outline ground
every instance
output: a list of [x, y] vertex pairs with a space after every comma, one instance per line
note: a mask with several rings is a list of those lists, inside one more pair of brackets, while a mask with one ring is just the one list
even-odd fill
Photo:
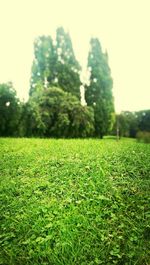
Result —
[[28, 264], [37, 265], [87, 265], [103, 264], [150, 265], [149, 244], [150, 231], [148, 206], [150, 205], [149, 199], [150, 145], [139, 143], [130, 139], [123, 139], [118, 142], [114, 139], [97, 140], [93, 139], [79, 140], [33, 139], [22, 139], [0, 138], [0, 172], [1, 188], [0, 192], [1, 202], [1, 234], [0, 238], [1, 250], [1, 265], [24, 265]]

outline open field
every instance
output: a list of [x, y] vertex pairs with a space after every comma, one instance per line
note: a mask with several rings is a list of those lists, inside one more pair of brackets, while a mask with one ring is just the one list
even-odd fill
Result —
[[138, 143], [130, 139], [124, 139], [118, 142], [112, 139], [96, 140], [58, 140], [36, 139], [9, 139], [0, 138], [0, 170], [1, 188], [0, 192], [1, 202], [1, 234], [0, 238], [1, 250], [1, 264], [6, 265], [58, 265], [88, 265], [103, 264], [150, 265], [149, 247], [150, 229], [148, 208], [150, 204], [149, 192], [150, 160], [150, 145]]

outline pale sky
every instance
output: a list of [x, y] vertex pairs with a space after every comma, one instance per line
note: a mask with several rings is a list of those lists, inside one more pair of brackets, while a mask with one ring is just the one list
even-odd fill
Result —
[[36, 37], [40, 35], [49, 35], [54, 36], [57, 26], [62, 26], [70, 32], [76, 57], [85, 71], [89, 46], [89, 41], [91, 37], [98, 37], [101, 43], [103, 50], [107, 49], [109, 57], [109, 63], [114, 83], [113, 88], [113, 94], [115, 98], [115, 107], [117, 112], [124, 110], [128, 110], [132, 111], [146, 109], [150, 109], [150, 0], [0, 0], [0, 83], [5, 82], [12, 81], [19, 97], [27, 99], [28, 95], [30, 74], [33, 57], [33, 42]]

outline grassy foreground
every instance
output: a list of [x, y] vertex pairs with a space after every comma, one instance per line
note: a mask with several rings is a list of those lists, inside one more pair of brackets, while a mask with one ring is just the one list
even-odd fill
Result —
[[1, 188], [0, 192], [1, 202], [1, 234], [0, 238], [1, 250], [1, 265], [25, 265], [29, 264], [36, 265], [65, 265], [125, 264], [150, 265], [149, 246], [150, 231], [148, 207], [150, 203], [149, 195], [150, 155], [150, 145], [138, 143], [132, 140], [122, 140], [118, 142], [109, 139], [99, 140], [61, 140], [27, 139], [6, 139], [0, 138], [0, 172]]

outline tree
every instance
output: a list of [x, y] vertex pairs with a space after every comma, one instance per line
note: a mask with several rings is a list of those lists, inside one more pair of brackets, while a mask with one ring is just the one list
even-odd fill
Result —
[[116, 134], [116, 129], [118, 129], [119, 137], [134, 137], [136, 136], [137, 128], [137, 122], [135, 113], [134, 113], [127, 111], [122, 111], [121, 113], [116, 115], [116, 118], [113, 129], [113, 134]]
[[71, 125], [70, 132], [70, 137], [74, 138], [75, 137], [85, 138], [86, 137], [92, 137], [94, 134], [94, 116], [93, 109], [89, 107], [85, 106], [82, 106], [82, 105], [78, 103], [71, 107], [70, 112]]
[[136, 113], [138, 121], [138, 129], [141, 131], [145, 131], [150, 132], [150, 110], [143, 110], [141, 111], [140, 111]]
[[42, 123], [41, 115], [38, 103], [32, 98], [30, 98], [27, 103], [22, 103], [22, 107], [21, 118], [19, 124], [19, 136], [24, 137], [30, 137], [37, 136], [41, 137], [44, 136], [45, 130], [45, 126], [43, 122]]
[[44, 124], [45, 131], [44, 132], [44, 136], [49, 137], [83, 137], [92, 136], [94, 128], [93, 125], [93, 113], [91, 109], [85, 106], [85, 107], [82, 106], [77, 98], [69, 93], [65, 92], [62, 89], [55, 87], [49, 88], [43, 92], [43, 95], [39, 99], [39, 110], [41, 118], [42, 124]]
[[36, 39], [34, 43], [34, 59], [32, 67], [31, 81], [30, 96], [34, 93], [39, 91], [39, 87], [45, 88], [54, 86], [61, 87], [65, 91], [70, 93], [80, 99], [80, 84], [81, 86], [80, 77], [80, 72], [81, 68], [75, 57], [70, 36], [68, 32], [67, 34], [62, 27], [57, 29], [56, 35], [56, 39], [54, 42], [51, 37], [42, 36]]
[[57, 58], [56, 54], [55, 53], [52, 38], [49, 36], [41, 36], [34, 40], [34, 58], [31, 73], [31, 82], [30, 93], [29, 91], [30, 96], [34, 94], [33, 93], [37, 92], [38, 94], [38, 88], [41, 87], [44, 89], [45, 86], [46, 88], [47, 79], [49, 79], [49, 82], [53, 83], [55, 78], [55, 65]]
[[95, 136], [101, 137], [102, 138], [104, 134], [107, 134], [110, 130], [112, 126], [114, 119], [114, 102], [112, 94], [112, 89], [113, 81], [112, 81], [110, 69], [108, 63], [108, 56], [102, 52], [102, 49], [99, 40], [96, 38], [92, 38], [90, 42], [91, 48], [91, 49], [88, 56], [88, 69], [90, 73], [90, 84], [85, 86], [85, 98], [88, 106], [90, 106], [94, 109], [95, 129]]
[[116, 115], [116, 121], [114, 125], [113, 132], [114, 135], [115, 133], [115, 131], [118, 124], [119, 134], [119, 136], [130, 137], [131, 137], [135, 138], [138, 131], [147, 131], [149, 124], [147, 118], [148, 116], [146, 115], [147, 111], [129, 112], [131, 111], [122, 111], [120, 114]]
[[0, 84], [0, 136], [17, 136], [19, 123], [21, 112], [20, 102], [16, 95], [16, 92], [11, 82], [7, 83]]
[[62, 27], [61, 27], [57, 29], [56, 36], [56, 42], [57, 62], [56, 70], [57, 74], [57, 85], [63, 89], [65, 91], [70, 93], [80, 99], [80, 87], [81, 83], [80, 78], [80, 72], [81, 68], [77, 60], [76, 60], [72, 45], [71, 38], [68, 32], [67, 34]]

